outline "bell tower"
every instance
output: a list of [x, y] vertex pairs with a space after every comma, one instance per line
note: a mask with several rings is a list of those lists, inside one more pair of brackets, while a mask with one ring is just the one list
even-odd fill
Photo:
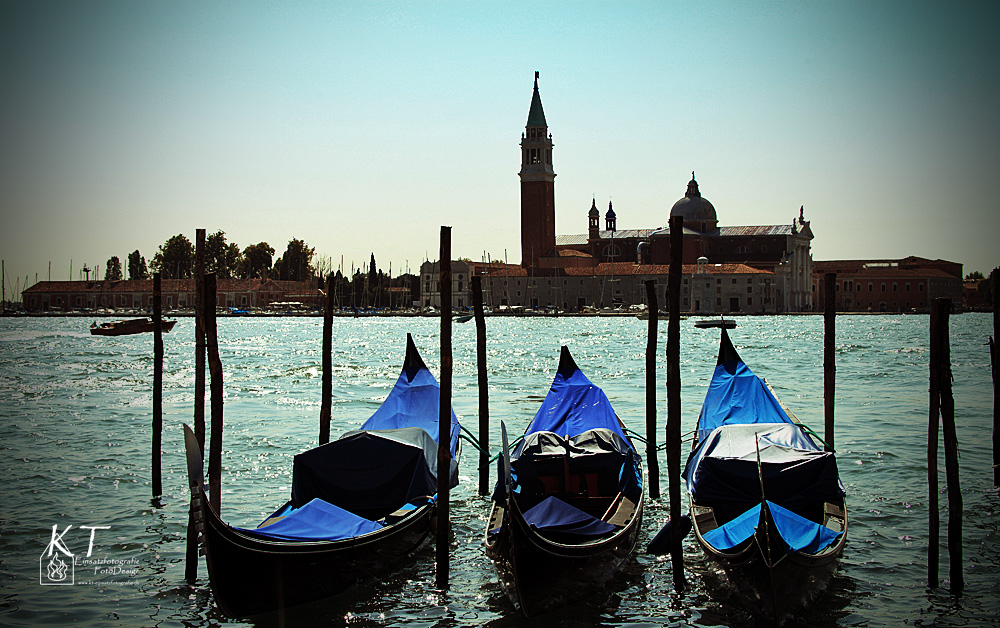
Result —
[[519, 173], [521, 184], [521, 226], [522, 266], [537, 271], [540, 267], [540, 258], [554, 255], [555, 247], [554, 200], [554, 174], [552, 158], [553, 143], [548, 130], [538, 88], [539, 74], [536, 70], [533, 92], [526, 127], [521, 139], [521, 169]]

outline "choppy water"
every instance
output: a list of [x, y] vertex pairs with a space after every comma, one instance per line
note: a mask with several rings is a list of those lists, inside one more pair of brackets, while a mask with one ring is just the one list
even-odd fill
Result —
[[[0, 327], [0, 624], [19, 626], [62, 625], [183, 626], [233, 624], [214, 608], [203, 563], [194, 587], [183, 581], [188, 496], [180, 424], [191, 421], [193, 400], [193, 320], [183, 318], [165, 338], [163, 500], [157, 507], [150, 500], [151, 335], [107, 339], [88, 335], [89, 320], [74, 318], [3, 319]], [[991, 472], [992, 391], [986, 342], [992, 323], [987, 315], [967, 314], [951, 318], [951, 343], [964, 501], [965, 592], [957, 598], [949, 593], [943, 461], [941, 467], [942, 538], [940, 589], [927, 589], [927, 316], [854, 316], [838, 318], [837, 452], [852, 519], [848, 547], [831, 591], [803, 624], [825, 626], [992, 626], [1000, 614], [1000, 509]], [[236, 525], [253, 525], [288, 497], [292, 455], [316, 444], [320, 403], [321, 318], [240, 319], [220, 319], [219, 337], [226, 381], [223, 517]], [[646, 322], [621, 318], [488, 318], [492, 443], [499, 443], [499, 419], [519, 433], [533, 414], [554, 374], [560, 344], [569, 345], [578, 364], [609, 396], [623, 420], [634, 430], [644, 430]], [[460, 485], [452, 495], [454, 534], [450, 589], [434, 589], [433, 547], [397, 573], [287, 615], [288, 625], [443, 626], [523, 624], [501, 593], [480, 541], [489, 502], [476, 494], [476, 451], [466, 446]], [[688, 588], [674, 590], [669, 560], [640, 554], [609, 600], [536, 619], [537, 625], [688, 626], [749, 626], [753, 622], [730, 601], [691, 537], [684, 541]], [[387, 394], [400, 370], [406, 332], [410, 332], [435, 375], [439, 368], [436, 318], [334, 320], [333, 434], [359, 426]], [[742, 318], [732, 336], [744, 359], [804, 421], [822, 433], [822, 317]], [[718, 332], [697, 330], [682, 322], [683, 430], [692, 430], [714, 364]], [[454, 408], [470, 430], [478, 425], [474, 324], [454, 325]], [[91, 564], [77, 564], [73, 586], [42, 586], [40, 558], [49, 543], [56, 524], [67, 548], [83, 560], [90, 544], [90, 526], [110, 526], [94, 530]], [[643, 548], [668, 514], [665, 481], [661, 480], [663, 499], [648, 504], [641, 541]], [[659, 375], [660, 443], [665, 419], [665, 325], [661, 321]]]

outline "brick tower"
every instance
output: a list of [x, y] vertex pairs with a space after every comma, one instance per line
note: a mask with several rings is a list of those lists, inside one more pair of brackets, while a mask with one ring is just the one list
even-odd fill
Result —
[[552, 162], [553, 143], [549, 134], [538, 89], [539, 72], [535, 72], [534, 88], [526, 126], [520, 142], [522, 159], [519, 175], [521, 183], [521, 235], [522, 257], [521, 265], [536, 273], [540, 268], [540, 258], [554, 256], [556, 242], [554, 218], [554, 172]]

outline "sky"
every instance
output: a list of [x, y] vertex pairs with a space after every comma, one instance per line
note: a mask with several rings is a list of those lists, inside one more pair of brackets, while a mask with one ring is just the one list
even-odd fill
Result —
[[0, 70], [4, 91], [0, 121], [0, 248], [8, 297], [24, 281], [82, 279], [82, 266], [104, 268], [108, 259], [138, 250], [149, 262], [167, 238], [204, 228], [242, 247], [268, 241], [279, 256], [291, 238], [303, 240], [336, 268], [367, 265], [373, 253], [379, 268], [397, 275], [439, 255], [441, 225], [452, 226], [452, 257], [520, 261], [519, 206], [520, 137], [527, 119], [535, 70], [554, 149], [557, 234], [585, 234], [592, 199], [603, 211], [612, 200], [620, 229], [663, 227], [693, 172], [724, 226], [789, 224], [802, 208], [814, 234], [814, 260], [923, 257], [961, 262], [966, 273], [1000, 266], [1000, 39], [994, 34], [1000, 15], [997, 2], [844, 1], [832, 2], [165, 2], [0, 0]]

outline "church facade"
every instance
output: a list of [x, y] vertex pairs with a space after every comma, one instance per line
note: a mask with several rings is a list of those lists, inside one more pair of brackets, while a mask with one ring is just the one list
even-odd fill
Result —
[[[465, 286], [453, 285], [454, 304], [470, 305], [467, 279], [477, 275], [482, 278], [485, 305], [502, 308], [556, 310], [567, 311], [622, 309], [646, 303], [646, 281], [655, 282], [658, 307], [665, 308], [670, 255], [670, 226], [618, 229], [618, 216], [610, 202], [603, 218], [594, 200], [586, 214], [587, 232], [574, 235], [556, 235], [554, 145], [539, 92], [537, 71], [527, 121], [521, 136], [521, 168], [518, 174], [521, 185], [521, 264], [463, 261], [458, 272], [466, 278]], [[681, 288], [681, 311], [694, 314], [763, 313], [813, 311], [814, 295], [811, 244], [813, 235], [802, 208], [789, 224], [721, 227], [713, 204], [702, 194], [693, 172], [685, 193], [664, 214], [665, 226], [674, 215], [683, 217], [683, 284]], [[440, 307], [437, 262], [425, 262], [421, 270], [421, 306]]]
[[[542, 105], [536, 73], [527, 122], [521, 138], [521, 264], [532, 287], [527, 290], [525, 306], [577, 309], [581, 303], [598, 308], [625, 306], [645, 302], [642, 282], [652, 277], [665, 286], [670, 254], [670, 231], [668, 226], [634, 229], [618, 229], [618, 216], [610, 202], [601, 228], [601, 214], [594, 200], [587, 214], [587, 232], [576, 235], [556, 235], [553, 152], [553, 143]], [[701, 193], [693, 172], [684, 195], [674, 203], [667, 217], [683, 216], [683, 259], [687, 284], [695, 287], [694, 275], [726, 268], [726, 285], [767, 280], [767, 296], [750, 293], [723, 296], [721, 289], [714, 298], [696, 297], [692, 291], [682, 298], [684, 311], [703, 313], [721, 313], [737, 311], [770, 312], [809, 311], [813, 309], [812, 257], [809, 249], [813, 235], [802, 207], [790, 224], [750, 226], [720, 226], [715, 207]], [[566, 299], [543, 289], [566, 278], [590, 277], [590, 294], [574, 294]], [[611, 289], [595, 289], [599, 279], [605, 284], [612, 282]]]

